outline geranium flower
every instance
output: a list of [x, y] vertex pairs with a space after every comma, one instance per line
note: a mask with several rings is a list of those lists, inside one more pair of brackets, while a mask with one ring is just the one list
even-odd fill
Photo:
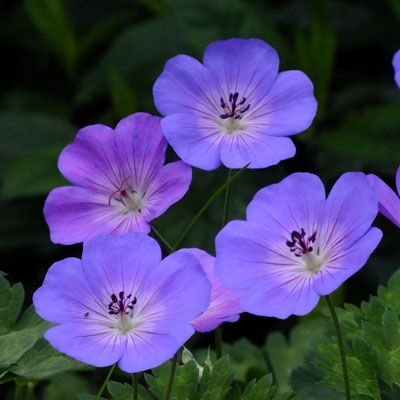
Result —
[[212, 170], [223, 164], [230, 168], [240, 168], [249, 163], [249, 168], [264, 168], [294, 156], [296, 147], [288, 136], [302, 132], [309, 127], [316, 113], [317, 103], [313, 94], [313, 85], [307, 76], [300, 71], [287, 71], [278, 73], [279, 59], [275, 50], [261, 39], [230, 39], [210, 44], [205, 51], [202, 63], [186, 55], [179, 55], [169, 60], [154, 86], [153, 91], [155, 104], [159, 112], [166, 117], [162, 121], [162, 129], [168, 141], [182, 160], [193, 166], [208, 170]]
[[192, 324], [197, 332], [208, 332], [213, 330], [223, 323], [226, 322], [237, 322], [242, 311], [239, 304], [240, 296], [238, 292], [227, 288], [222, 285], [214, 272], [215, 258], [203, 250], [193, 248], [191, 249], [184, 249], [180, 251], [184, 254], [189, 254], [195, 257], [202, 267], [211, 285], [211, 297], [209, 306], [202, 314], [192, 321]]
[[331, 293], [364, 265], [373, 251], [381, 240], [382, 234], [380, 230], [370, 226], [378, 213], [377, 194], [363, 173], [346, 173], [336, 183], [326, 199], [323, 184], [317, 176], [307, 173], [294, 173], [278, 184], [271, 185], [258, 192], [247, 208], [247, 221], [231, 221], [216, 237], [216, 274], [223, 284], [231, 289], [242, 290], [241, 304], [242, 310], [258, 315], [286, 318], [291, 315], [305, 315], [317, 305], [320, 297]]
[[400, 228], [400, 197], [399, 199], [400, 191], [400, 166], [397, 171], [396, 178], [397, 194], [384, 182], [377, 176], [372, 174], [368, 175], [368, 177], [371, 183], [376, 189], [378, 194], [379, 210], [382, 214]]
[[392, 63], [395, 73], [395, 80], [398, 86], [400, 87], [400, 48], [395, 54], [393, 58]]
[[191, 167], [180, 161], [164, 165], [167, 143], [161, 132], [160, 118], [144, 113], [136, 113], [121, 120], [114, 130], [104, 125], [87, 126], [79, 131], [73, 143], [67, 146], [60, 155], [58, 166], [61, 172], [74, 186], [61, 187], [51, 191], [44, 206], [44, 214], [50, 229], [51, 239], [54, 243], [71, 244], [85, 241], [100, 233], [110, 233], [118, 235], [133, 231], [149, 232], [150, 228], [149, 222], [163, 213], [174, 203], [181, 199], [187, 191], [191, 181]]
[[172, 357], [195, 331], [190, 322], [207, 308], [210, 298], [210, 284], [196, 258], [179, 251], [161, 260], [161, 250], [156, 241], [142, 233], [131, 233], [118, 237], [107, 235], [100, 235], [84, 244], [82, 260], [75, 258], [68, 258], [56, 263], [49, 270], [42, 286], [34, 293], [33, 302], [37, 312], [44, 320], [57, 324], [45, 333], [45, 338], [59, 351], [85, 363], [100, 367], [117, 363], [122, 370], [132, 373], [156, 367]]

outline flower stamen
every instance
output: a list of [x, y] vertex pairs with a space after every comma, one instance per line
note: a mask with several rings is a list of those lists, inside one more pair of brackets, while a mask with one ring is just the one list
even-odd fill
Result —
[[227, 103], [222, 96], [220, 99], [220, 105], [224, 112], [218, 116], [222, 119], [226, 119], [231, 118], [237, 120], [242, 119], [243, 114], [249, 110], [250, 104], [245, 105], [246, 101], [246, 97], [242, 97], [238, 103], [239, 93], [237, 92], [229, 94], [229, 100]]
[[120, 314], [121, 316], [129, 314], [133, 309], [137, 301], [136, 297], [132, 297], [132, 293], [125, 297], [124, 291], [120, 291], [117, 299], [116, 293], [111, 294], [111, 301], [108, 305], [108, 313], [111, 315], [116, 315]]

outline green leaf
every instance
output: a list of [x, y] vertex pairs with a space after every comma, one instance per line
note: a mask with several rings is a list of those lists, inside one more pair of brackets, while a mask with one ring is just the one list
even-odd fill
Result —
[[10, 331], [13, 327], [16, 322], [21, 311], [24, 299], [24, 289], [20, 283], [15, 284], [11, 286], [4, 276], [4, 273], [0, 271], [0, 335]]
[[110, 72], [110, 90], [113, 107], [115, 113], [118, 118], [124, 117], [137, 111], [138, 110], [137, 97], [134, 91], [123, 77], [119, 73], [115, 72]]
[[3, 198], [8, 200], [14, 198], [38, 195], [44, 195], [54, 188], [59, 186], [66, 185], [67, 181], [60, 174], [57, 169], [57, 161], [63, 146], [64, 145], [56, 145], [37, 150], [22, 158], [15, 162], [5, 174], [1, 193]]
[[242, 396], [242, 400], [268, 400], [272, 399], [274, 394], [276, 391], [272, 384], [272, 375], [266, 375], [258, 380], [254, 379], [247, 385], [244, 391]]
[[199, 388], [199, 398], [202, 400], [223, 400], [229, 391], [234, 380], [234, 374], [235, 374], [229, 355], [226, 355], [215, 362], [211, 367], [207, 365], [204, 368], [202, 377]]
[[398, 129], [400, 122], [399, 104], [390, 104], [384, 106], [372, 107], [352, 117], [348, 121], [344, 121], [340, 127], [323, 133], [316, 139], [316, 143], [323, 148], [333, 153], [357, 159], [366, 162], [385, 162], [398, 163], [400, 151], [400, 143], [398, 139]]
[[22, 112], [4, 112], [0, 114], [0, 135], [1, 139], [0, 156], [0, 174], [7, 169], [15, 162], [17, 158], [24, 156], [40, 148], [67, 143], [73, 139], [75, 132], [75, 128], [67, 122], [63, 120], [42, 114]]
[[[110, 381], [107, 386], [108, 391], [114, 400], [133, 400], [133, 391], [132, 386], [126, 383], [121, 383], [113, 381]], [[150, 394], [147, 391], [142, 385], [138, 384], [138, 400], [151, 400]]]
[[76, 394], [85, 392], [89, 391], [89, 384], [88, 380], [83, 377], [78, 376], [70, 374], [61, 374], [53, 379], [44, 389], [43, 394], [43, 400], [66, 400], [77, 399]]
[[77, 58], [77, 47], [74, 34], [70, 20], [66, 12], [63, 0], [26, 0], [26, 5], [33, 23], [50, 46], [52, 50], [59, 59], [66, 72], [69, 77], [74, 76]]

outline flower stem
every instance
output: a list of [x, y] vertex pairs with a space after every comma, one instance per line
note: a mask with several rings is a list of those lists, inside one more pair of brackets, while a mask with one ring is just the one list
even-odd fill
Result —
[[101, 387], [96, 396], [96, 400], [99, 400], [106, 387], [109, 380], [116, 366], [116, 364], [114, 364], [110, 369]]
[[132, 399], [134, 400], [138, 400], [138, 377], [136, 373], [133, 373], [132, 376]]
[[225, 226], [228, 220], [229, 214], [230, 201], [231, 189], [231, 185], [232, 171], [230, 168], [228, 171], [228, 177], [226, 183], [226, 187], [224, 203], [222, 226], [223, 227]]
[[247, 168], [249, 164], [247, 164], [241, 169], [236, 172], [220, 187], [219, 187], [207, 201], [185, 228], [180, 235], [172, 247], [172, 251], [176, 250], [192, 228], [200, 218], [204, 212], [208, 209], [209, 206], [219, 194], [223, 192], [231, 183], [235, 179]]
[[160, 241], [167, 249], [170, 253], [171, 252], [173, 251], [172, 247], [168, 242], [160, 233], [152, 224], [151, 227], [151, 228], [155, 235]]
[[177, 363], [178, 353], [179, 352], [176, 352], [173, 358], [172, 358], [168, 381], [164, 397], [164, 400], [169, 400], [172, 389], [175, 373]]
[[216, 358], [218, 359], [222, 357], [222, 332], [221, 325], [214, 330], [215, 346]]
[[342, 333], [341, 330], [337, 314], [333, 303], [328, 294], [325, 297], [335, 326], [338, 344], [339, 350], [342, 366], [343, 375], [345, 390], [346, 400], [351, 400], [351, 394], [349, 377], [345, 352]]

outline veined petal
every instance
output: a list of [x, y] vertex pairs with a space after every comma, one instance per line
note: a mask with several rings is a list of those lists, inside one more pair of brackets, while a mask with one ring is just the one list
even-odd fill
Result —
[[373, 227], [359, 240], [349, 248], [344, 248], [332, 258], [328, 260], [322, 268], [316, 272], [313, 278], [313, 289], [320, 295], [326, 295], [331, 293], [335, 290], [346, 280], [364, 266], [368, 259], [379, 243], [382, 237], [382, 232], [378, 229]]
[[304, 131], [309, 128], [315, 116], [317, 109], [317, 102], [313, 94], [314, 89], [311, 81], [302, 71], [285, 71], [280, 73], [269, 93], [253, 108], [249, 109], [243, 119], [243, 123], [249, 126], [248, 130], [255, 135], [286, 136], [293, 135]]
[[320, 229], [319, 238], [320, 252], [328, 257], [335, 257], [336, 254], [350, 247], [362, 237], [370, 228], [372, 223], [376, 217], [378, 212], [378, 202], [376, 190], [372, 187], [364, 173], [345, 173], [339, 178], [333, 187], [327, 199], [325, 214]]
[[190, 166], [180, 160], [166, 165], [161, 168], [150, 184], [147, 189], [145, 207], [143, 211], [145, 218], [153, 219], [159, 216], [163, 213], [173, 204], [180, 200], [188, 191], [192, 177], [192, 171]]
[[134, 188], [143, 187], [147, 187], [152, 181], [164, 163], [167, 143], [161, 129], [160, 118], [149, 114], [140, 112], [129, 116], [121, 120], [117, 125], [115, 129], [115, 145], [116, 159], [118, 160], [120, 173], [124, 180], [130, 179], [130, 183]]
[[253, 289], [245, 291], [241, 299], [241, 305], [244, 311], [249, 312], [256, 315], [274, 317], [282, 319], [286, 319], [291, 315], [304, 315], [309, 313], [318, 303], [320, 297], [313, 289], [311, 276], [306, 273], [302, 274], [288, 273], [282, 270], [280, 275], [272, 275], [270, 281], [268, 274], [263, 282]]
[[312, 235], [318, 228], [319, 220], [324, 209], [325, 199], [325, 189], [320, 179], [315, 175], [308, 173], [294, 173], [289, 176], [277, 184], [270, 185], [260, 190], [247, 207], [247, 219], [252, 222], [257, 223], [261, 223], [269, 229], [282, 233], [286, 240], [290, 239], [291, 232], [295, 230], [300, 232], [301, 228], [305, 229], [308, 235]]
[[[379, 177], [375, 175], [371, 174], [368, 178], [370, 182], [375, 188], [378, 194], [378, 201], [379, 211], [387, 218], [400, 228], [400, 199], [398, 195], [383, 181]], [[398, 171], [396, 180], [399, 184], [399, 173]]]
[[68, 258], [61, 261], [54, 263], [47, 272], [43, 285], [34, 293], [33, 302], [37, 313], [45, 320], [55, 323], [86, 322], [88, 323], [103, 322], [107, 320], [107, 311], [103, 304], [99, 302], [90, 290], [87, 284], [83, 271], [81, 260], [74, 258]]
[[200, 62], [193, 58], [185, 55], [179, 55], [172, 58], [166, 63], [163, 71], [156, 81], [153, 88], [154, 101], [157, 109], [163, 115], [168, 115], [172, 113], [192, 113], [205, 117], [218, 115], [219, 111], [218, 107], [219, 101], [218, 93], [215, 93], [217, 87], [214, 77], [210, 73]]
[[251, 106], [256, 105], [268, 92], [272, 86], [277, 76], [279, 64], [279, 58], [277, 53], [273, 48], [263, 41], [258, 39], [229, 39], [212, 43], [205, 49], [203, 60], [205, 66], [208, 70], [212, 71], [219, 85], [219, 94], [218, 101], [221, 96], [227, 99], [230, 93], [238, 92], [241, 97], [245, 97]]
[[240, 296], [239, 292], [231, 290], [223, 286], [215, 274], [214, 270], [215, 262], [215, 258], [210, 255], [206, 252], [198, 249], [193, 248], [191, 249], [183, 249], [182, 252], [193, 255], [200, 263], [211, 285], [211, 297], [209, 306], [203, 313], [192, 321], [192, 324], [198, 332], [208, 332], [213, 330], [224, 322], [236, 322], [239, 318], [241, 311], [239, 303]]
[[119, 162], [114, 151], [114, 133], [112, 129], [104, 125], [93, 125], [80, 129], [74, 141], [63, 149], [58, 161], [58, 167], [62, 174], [73, 184], [88, 188], [101, 193], [110, 193], [114, 191], [121, 178], [118, 168]]
[[221, 165], [220, 154], [220, 146], [223, 134], [220, 128], [215, 121], [210, 120], [190, 114], [178, 113], [167, 116], [163, 119], [161, 123], [164, 134], [170, 144], [181, 159], [190, 165], [207, 170], [212, 170]]
[[160, 324], [146, 325], [127, 336], [126, 343], [126, 347], [123, 355], [118, 364], [120, 368], [126, 372], [131, 373], [142, 371], [157, 367], [174, 356], [174, 355], [185, 342], [193, 335], [194, 331], [193, 327], [189, 324], [174, 325], [176, 321], [172, 322], [164, 321]]
[[294, 156], [296, 151], [295, 147], [292, 141], [288, 138], [268, 136], [264, 134], [260, 133], [253, 134], [252, 132], [237, 133], [225, 134], [221, 146], [221, 159], [223, 164], [229, 168], [241, 168], [250, 163], [248, 169], [261, 168], [265, 168], [269, 166], [277, 164], [282, 160], [290, 158]]
[[125, 296], [130, 294], [137, 299], [137, 306], [135, 310], [143, 304], [143, 293], [146, 292], [149, 282], [148, 276], [161, 260], [161, 251], [157, 242], [150, 237], [140, 233], [131, 233], [122, 236], [112, 237], [109, 235], [100, 235], [96, 237], [84, 244], [82, 259], [83, 268], [85, 276], [92, 291], [100, 300], [107, 304], [111, 301], [110, 299], [112, 294], [118, 295], [120, 292], [124, 292]]
[[111, 365], [117, 362], [121, 357], [123, 353], [125, 345], [125, 337], [107, 328], [100, 324], [91, 324], [83, 323], [68, 323], [59, 325], [52, 328], [47, 331], [44, 336], [50, 343], [57, 350], [85, 363], [100, 367]]
[[122, 234], [133, 230], [140, 231], [147, 233], [150, 229], [149, 225], [137, 214], [128, 214], [119, 206], [108, 204], [109, 198], [104, 194], [97, 193], [84, 188], [71, 186], [57, 188], [51, 191], [46, 201], [44, 208], [44, 215], [50, 230], [51, 239], [54, 243], [71, 244], [82, 242], [102, 233]]

